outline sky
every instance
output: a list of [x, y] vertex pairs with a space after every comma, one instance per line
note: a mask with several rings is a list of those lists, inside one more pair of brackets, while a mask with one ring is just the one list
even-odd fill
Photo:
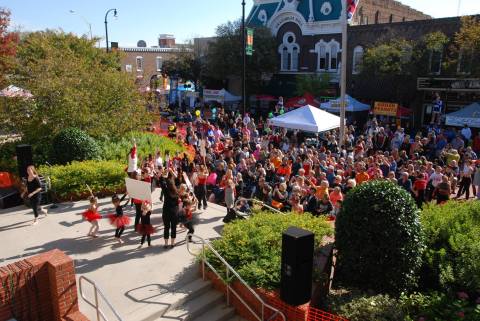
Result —
[[[158, 34], [174, 34], [179, 43], [201, 36], [213, 36], [218, 25], [241, 17], [241, 0], [138, 0], [134, 1], [130, 0], [2, 0], [0, 6], [9, 8], [12, 13], [12, 22], [13, 28], [23, 31], [30, 31], [47, 29], [60, 29], [80, 35], [88, 34], [90, 24], [94, 35], [104, 39], [105, 35], [104, 17], [107, 10], [115, 7], [118, 11], [118, 18], [114, 18], [111, 12], [108, 17], [109, 41], [118, 41], [121, 47], [135, 46], [138, 40], [145, 40], [148, 46], [157, 45]], [[399, 1], [436, 18], [453, 16], [457, 14], [458, 0], [401, 0]], [[480, 0], [461, 0], [460, 14], [480, 14]], [[246, 16], [253, 4], [253, 0], [246, 0]]]

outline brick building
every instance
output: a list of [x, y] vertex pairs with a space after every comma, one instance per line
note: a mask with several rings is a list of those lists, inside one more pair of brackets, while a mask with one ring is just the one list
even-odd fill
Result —
[[355, 25], [359, 25], [384, 23], [401, 22], [417, 20], [424, 20], [431, 19], [430, 16], [409, 7], [395, 0], [361, 0], [353, 22]]

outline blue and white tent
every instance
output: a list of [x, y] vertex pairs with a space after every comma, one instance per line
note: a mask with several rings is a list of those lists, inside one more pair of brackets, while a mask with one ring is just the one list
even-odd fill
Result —
[[[355, 99], [348, 95], [346, 95], [346, 111], [348, 112], [370, 111], [370, 105], [364, 104]], [[329, 112], [336, 113], [340, 113], [341, 100], [339, 99], [332, 100], [328, 102], [324, 103], [321, 104], [320, 108]]]
[[463, 127], [466, 123], [470, 127], [480, 128], [480, 103], [474, 103], [467, 106], [460, 110], [446, 115], [446, 126], [459, 126]]

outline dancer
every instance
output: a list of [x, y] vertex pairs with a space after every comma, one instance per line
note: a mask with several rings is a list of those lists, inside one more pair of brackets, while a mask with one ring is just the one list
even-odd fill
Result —
[[141, 249], [146, 239], [148, 244], [149, 248], [151, 245], [151, 236], [155, 231], [154, 227], [151, 224], [150, 218], [151, 216], [151, 208], [152, 210], [151, 204], [149, 201], [145, 201], [142, 203], [141, 210], [141, 219], [140, 224], [136, 226], [136, 230], [141, 236], [142, 234], [141, 243], [139, 247]]
[[[30, 201], [34, 214], [34, 220], [32, 225], [38, 224], [38, 219], [39, 211], [41, 211], [40, 205], [41, 201], [41, 190], [42, 190], [40, 181], [37, 173], [34, 166], [32, 165], [27, 167], [27, 172], [28, 176], [26, 186], [27, 184], [27, 195]], [[43, 212], [43, 213], [47, 216], [47, 212]]]
[[112, 202], [115, 208], [116, 213], [115, 214], [111, 214], [108, 216], [110, 220], [110, 222], [116, 229], [115, 234], [115, 238], [119, 244], [122, 244], [121, 236], [124, 231], [125, 227], [129, 225], [130, 223], [130, 219], [128, 216], [124, 216], [123, 209], [121, 205], [121, 201], [117, 195], [112, 196]]
[[[161, 187], [164, 192], [164, 198], [162, 219], [164, 224], [164, 248], [173, 248], [175, 244], [176, 232], [178, 221], [179, 195], [176, 187], [174, 181], [175, 175], [172, 169], [170, 168], [168, 173], [168, 177], [166, 178], [162, 175], [161, 182]], [[169, 246], [168, 242], [171, 235], [171, 242]]]
[[98, 199], [92, 195], [89, 199], [90, 204], [88, 210], [86, 210], [83, 214], [84, 219], [90, 222], [91, 226], [87, 235], [88, 236], [90, 236], [94, 238], [98, 237], [97, 234], [99, 230], [98, 219], [102, 218], [100, 214], [98, 212]]

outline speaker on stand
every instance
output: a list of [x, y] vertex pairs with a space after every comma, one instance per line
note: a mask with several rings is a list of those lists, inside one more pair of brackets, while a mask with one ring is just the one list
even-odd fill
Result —
[[24, 144], [22, 145], [17, 145], [16, 147], [16, 151], [18, 170], [20, 178], [27, 178], [27, 167], [31, 165], [33, 165], [33, 158], [32, 147], [33, 146]]
[[281, 299], [288, 304], [296, 306], [309, 302], [311, 298], [312, 292], [313, 255], [314, 253], [314, 235], [312, 232], [295, 227], [289, 227], [282, 235], [281, 279], [280, 292]]

